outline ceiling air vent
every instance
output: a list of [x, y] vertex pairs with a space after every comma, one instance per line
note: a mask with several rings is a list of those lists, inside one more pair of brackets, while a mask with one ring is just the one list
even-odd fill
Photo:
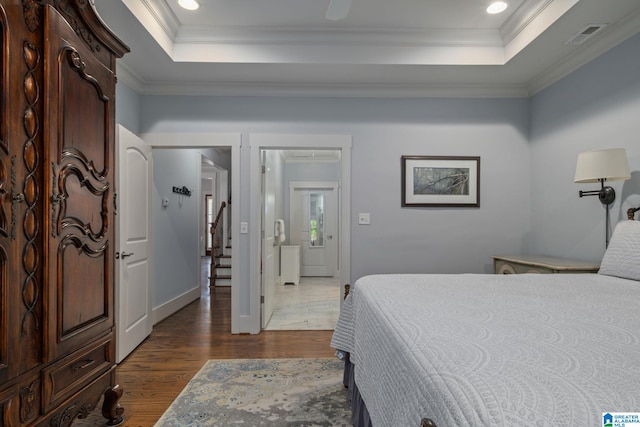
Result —
[[607, 25], [608, 24], [590, 24], [587, 26], [578, 33], [569, 39], [565, 44], [569, 44], [578, 45], [583, 44], [587, 40]]

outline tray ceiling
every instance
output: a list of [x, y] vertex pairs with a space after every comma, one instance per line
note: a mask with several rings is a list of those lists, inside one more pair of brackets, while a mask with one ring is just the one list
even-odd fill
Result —
[[[96, 8], [106, 23], [133, 51], [118, 62], [118, 77], [136, 91], [147, 94], [169, 94], [249, 96], [345, 96], [391, 97], [457, 96], [472, 97], [524, 97], [533, 94], [640, 31], [640, 2], [632, 0], [508, 0], [509, 7], [502, 14], [488, 15], [485, 10], [490, 2], [482, 0], [352, 0], [345, 19], [329, 20], [326, 15], [331, 0], [199, 0], [201, 7], [196, 11], [183, 10], [175, 0], [94, 0]], [[603, 26], [589, 38], [574, 37], [593, 24]]]

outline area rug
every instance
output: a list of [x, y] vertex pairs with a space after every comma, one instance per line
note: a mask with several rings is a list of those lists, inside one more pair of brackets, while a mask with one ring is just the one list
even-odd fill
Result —
[[248, 427], [267, 426], [350, 426], [350, 406], [347, 400], [347, 393], [342, 384], [343, 362], [335, 358], [325, 359], [253, 359], [209, 360], [189, 383], [158, 421], [155, 427], [200, 426], [244, 426]]

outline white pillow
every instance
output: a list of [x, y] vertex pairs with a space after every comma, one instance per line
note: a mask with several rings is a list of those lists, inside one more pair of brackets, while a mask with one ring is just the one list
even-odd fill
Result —
[[604, 255], [599, 272], [601, 274], [640, 281], [640, 221], [628, 220], [630, 221], [622, 221], [617, 224], [607, 249]]

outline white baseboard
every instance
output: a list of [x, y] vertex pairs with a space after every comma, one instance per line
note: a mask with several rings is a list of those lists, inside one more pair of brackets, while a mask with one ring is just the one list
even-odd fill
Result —
[[242, 333], [257, 334], [260, 332], [259, 322], [257, 325], [259, 329], [256, 329], [256, 323], [253, 318], [249, 315], [240, 315], [238, 323], [238, 333]]
[[196, 286], [196, 287], [157, 307], [153, 308], [152, 313], [152, 317], [154, 325], [165, 319], [199, 298], [201, 293], [200, 286]]

